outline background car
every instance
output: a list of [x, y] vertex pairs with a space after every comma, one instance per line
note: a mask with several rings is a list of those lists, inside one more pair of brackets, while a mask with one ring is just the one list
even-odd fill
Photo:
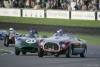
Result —
[[41, 39], [45, 39], [45, 37], [36, 36], [36, 35], [32, 37], [31, 37], [27, 34], [26, 33], [25, 37], [20, 37], [16, 40], [15, 47], [15, 55], [19, 55], [21, 51], [23, 55], [26, 55], [27, 52], [33, 53], [38, 52], [38, 44]]
[[64, 34], [61, 36], [53, 36], [49, 38], [43, 39], [41, 39], [38, 47], [38, 55], [39, 57], [43, 57], [43, 53], [46, 52], [50, 53], [55, 55], [55, 57], [59, 57], [59, 55], [64, 54], [65, 54], [66, 57], [71, 57], [73, 55], [78, 55], [79, 53], [80, 57], [85, 57], [86, 55], [87, 49], [87, 45], [85, 40], [77, 38], [77, 37], [71, 34]]
[[4, 37], [9, 33], [5, 30], [0, 30], [0, 40], [4, 40]]
[[16, 34], [12, 36], [8, 36], [10, 35], [8, 33], [4, 38], [4, 46], [9, 47], [9, 44], [15, 44], [17, 38], [22, 36], [20, 35], [22, 34], [20, 34], [16, 32]]

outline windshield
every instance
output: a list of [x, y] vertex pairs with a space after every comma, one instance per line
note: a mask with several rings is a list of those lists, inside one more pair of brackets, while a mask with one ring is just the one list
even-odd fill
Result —
[[63, 34], [63, 37], [68, 37], [73, 38], [77, 38], [74, 34], [68, 33], [67, 34]]
[[28, 38], [38, 38], [40, 36], [37, 35], [31, 36], [28, 34], [26, 34], [25, 37]]
[[68, 37], [73, 38], [77, 38], [74, 34], [68, 33], [66, 34], [61, 35], [63, 36], [53, 36], [56, 37]]

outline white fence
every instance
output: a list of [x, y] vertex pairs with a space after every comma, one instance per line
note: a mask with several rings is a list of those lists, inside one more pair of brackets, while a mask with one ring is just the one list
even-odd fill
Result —
[[75, 19], [86, 20], [95, 20], [95, 12], [87, 11], [71, 11], [71, 19]]
[[100, 20], [100, 12], [97, 12], [97, 20]]
[[37, 10], [27, 9], [23, 9], [22, 12], [22, 17], [29, 17], [40, 18], [44, 18], [44, 10]]
[[46, 13], [46, 17], [49, 18], [58, 18], [65, 19], [69, 19], [69, 11], [65, 11], [53, 10], [47, 10]]
[[72, 11], [58, 10], [45, 10], [47, 11], [43, 10], [39, 10], [27, 9], [16, 9], [4, 8], [0, 8], [0, 16], [8, 16], [21, 17], [26, 17], [39, 18], [45, 18], [45, 14], [46, 14], [46, 18], [52, 18], [65, 19], [71, 19], [84, 20], [100, 20], [100, 12], [97, 12], [97, 13], [94, 11]]
[[21, 14], [20, 9], [12, 9], [0, 8], [0, 16], [12, 16], [17, 17], [21, 17]]

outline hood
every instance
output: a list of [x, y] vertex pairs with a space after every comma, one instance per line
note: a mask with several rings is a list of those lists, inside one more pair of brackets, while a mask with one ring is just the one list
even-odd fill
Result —
[[49, 37], [51, 38], [46, 38], [45, 41], [48, 42], [56, 42], [65, 41], [70, 38], [58, 37]]
[[[16, 46], [19, 46], [19, 47], [35, 47], [35, 48], [38, 48], [38, 43], [41, 38], [26, 38], [26, 37], [19, 37], [16, 42]], [[18, 42], [20, 42], [18, 43]], [[19, 43], [20, 43], [20, 44]]]

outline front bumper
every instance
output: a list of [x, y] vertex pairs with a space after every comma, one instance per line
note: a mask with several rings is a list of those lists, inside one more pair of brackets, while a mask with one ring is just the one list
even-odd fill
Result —
[[68, 48], [67, 47], [63, 48], [60, 48], [59, 46], [59, 50], [46, 50], [42, 47], [44, 46], [39, 46], [39, 48], [40, 48], [45, 52], [52, 53], [56, 54], [54, 53], [65, 54], [65, 52]]
[[15, 45], [15, 49], [16, 51], [27, 52], [34, 52], [32, 53], [37, 52], [38, 49], [33, 47], [16, 47]]

